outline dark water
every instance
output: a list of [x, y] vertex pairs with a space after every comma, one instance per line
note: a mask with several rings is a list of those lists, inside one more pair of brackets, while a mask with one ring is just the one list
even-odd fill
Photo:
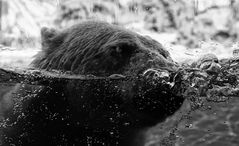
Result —
[[[223, 102], [210, 102], [208, 101], [204, 103], [204, 106], [195, 110], [191, 110], [189, 102], [186, 100], [181, 109], [175, 113], [172, 117], [168, 118], [165, 122], [161, 123], [147, 131], [146, 135], [147, 139], [147, 146], [239, 146], [239, 97], [229, 97]], [[6, 110], [12, 106], [11, 100], [7, 98], [9, 96], [2, 96], [14, 89], [16, 84], [0, 84], [0, 96], [1, 100], [0, 109], [0, 117], [2, 120], [2, 111]]]
[[239, 97], [232, 97], [223, 102], [206, 102], [202, 108], [194, 110], [195, 111], [190, 110], [189, 102], [188, 104], [186, 101], [181, 110], [179, 111], [173, 116], [163, 123], [162, 123], [150, 130], [149, 135], [149, 140], [148, 145], [153, 146], [159, 146], [163, 145], [170, 146], [216, 146], [239, 146]]

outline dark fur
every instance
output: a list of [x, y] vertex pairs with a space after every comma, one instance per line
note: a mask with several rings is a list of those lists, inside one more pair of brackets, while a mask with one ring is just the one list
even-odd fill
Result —
[[[12, 144], [25, 146], [62, 145], [75, 145], [84, 146], [88, 145], [127, 146], [143, 145], [145, 136], [143, 130], [156, 124], [175, 112], [182, 104], [183, 98], [173, 94], [169, 85], [163, 84], [154, 84], [149, 80], [138, 80], [136, 78], [122, 81], [101, 80], [93, 81], [73, 81], [65, 83], [53, 83], [46, 87], [36, 87], [27, 89], [22, 87], [23, 91], [16, 91], [20, 94], [14, 97], [14, 105], [13, 112], [9, 113], [4, 127], [1, 128], [4, 145], [8, 145]], [[177, 67], [170, 57], [169, 53], [159, 43], [148, 37], [144, 37], [125, 29], [102, 22], [95, 22], [91, 21], [82, 23], [60, 32], [53, 29], [42, 28], [42, 41], [43, 51], [38, 54], [33, 64], [35, 67], [40, 69], [69, 71], [78, 74], [90, 74], [100, 76], [107, 76], [113, 74], [120, 74], [137, 77], [138, 74], [149, 68], [155, 68], [166, 69], [172, 71]]]
[[[145, 64], [140, 64], [146, 66], [150, 63], [155, 62], [152, 66], [156, 68], [159, 67], [165, 67], [172, 68], [172, 61], [168, 52], [160, 44], [148, 37], [143, 37], [135, 33], [117, 26], [111, 25], [107, 23], [90, 21], [91, 22], [83, 23], [74, 26], [61, 32], [57, 32], [56, 30], [42, 29], [43, 51], [34, 62], [34, 66], [38, 68], [45, 69], [53, 69], [67, 71], [71, 71], [77, 74], [91, 74], [101, 76], [106, 76], [115, 73], [123, 73], [128, 70], [124, 68], [130, 65], [129, 62], [133, 61], [134, 66], [136, 61], [138, 61], [141, 56]], [[156, 66], [155, 65], [156, 63], [160, 63]]]

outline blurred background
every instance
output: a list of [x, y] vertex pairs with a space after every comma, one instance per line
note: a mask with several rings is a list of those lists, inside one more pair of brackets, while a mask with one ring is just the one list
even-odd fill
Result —
[[[82, 21], [91, 19], [98, 20], [103, 20], [114, 24], [121, 25], [144, 35], [148, 35], [160, 42], [169, 50], [172, 56], [175, 61], [185, 62], [203, 53], [213, 52], [219, 56], [219, 58], [228, 57], [232, 54], [232, 49], [238, 46], [236, 42], [239, 38], [239, 15], [238, 10], [239, 4], [238, 0], [89, 0], [69, 0], [65, 1], [61, 0], [0, 0], [0, 50], [6, 50], [0, 52], [0, 66], [18, 66], [20, 65], [27, 66], [30, 61], [30, 57], [34, 55], [40, 48], [40, 28], [44, 26], [51, 27], [59, 29], [66, 28], [74, 24]], [[8, 51], [10, 49], [18, 52]], [[24, 57], [23, 61], [20, 57]]]

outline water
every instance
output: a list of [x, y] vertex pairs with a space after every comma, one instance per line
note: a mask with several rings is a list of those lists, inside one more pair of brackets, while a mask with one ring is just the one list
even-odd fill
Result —
[[190, 122], [192, 125], [192, 127], [179, 129], [177, 132], [178, 136], [182, 139], [176, 144], [180, 145], [189, 146], [193, 145], [196, 146], [206, 146], [204, 145], [211, 146], [231, 146], [235, 145], [235, 146], [239, 144], [239, 135], [238, 137], [239, 131], [239, 114], [238, 116], [239, 108], [239, 99], [236, 97], [232, 98], [231, 98], [225, 102], [220, 103], [210, 102], [206, 103], [203, 109], [200, 109], [192, 112]]
[[[186, 99], [184, 103], [180, 109], [172, 116], [168, 118], [165, 122], [160, 123], [146, 131], [145, 135], [147, 139], [146, 146], [198, 146], [237, 146], [239, 143], [239, 115], [237, 114], [239, 111], [239, 98], [236, 96], [232, 97], [216, 96], [212, 96], [208, 97], [197, 97], [197, 100], [192, 101], [190, 98]], [[1, 83], [0, 86], [1, 103], [0, 106], [1, 110], [11, 108], [11, 100], [8, 99], [9, 96], [1, 96], [10, 91], [15, 89], [15, 84], [7, 84]], [[192, 109], [192, 105], [203, 105]], [[0, 111], [0, 118], [2, 118]]]
[[191, 110], [189, 105], [186, 101], [181, 109], [173, 116], [163, 123], [158, 124], [156, 127], [152, 128], [149, 132], [148, 145], [151, 146], [171, 145], [180, 146], [238, 146], [239, 142], [239, 98], [235, 97], [229, 97], [227, 101], [221, 102], [205, 102], [201, 108], [195, 110]]

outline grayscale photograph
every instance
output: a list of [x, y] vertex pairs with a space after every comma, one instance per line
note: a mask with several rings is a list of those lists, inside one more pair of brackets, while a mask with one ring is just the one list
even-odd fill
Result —
[[239, 0], [0, 0], [0, 146], [239, 146], [239, 98], [239, 55]]

